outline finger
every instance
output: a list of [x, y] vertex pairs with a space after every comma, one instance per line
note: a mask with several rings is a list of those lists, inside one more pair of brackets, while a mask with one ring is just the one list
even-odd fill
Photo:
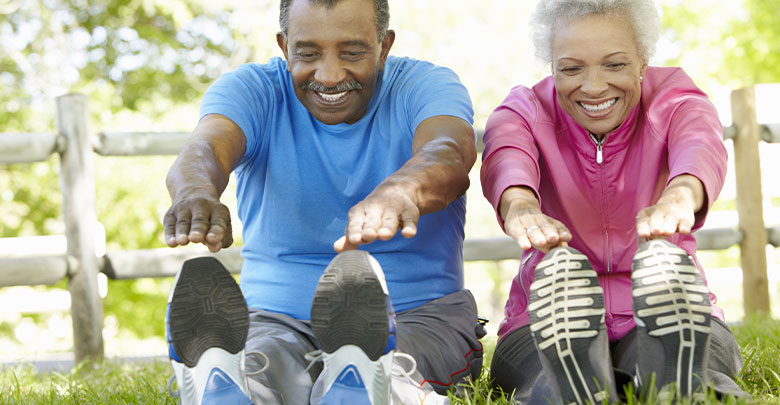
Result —
[[221, 241], [219, 241], [215, 243], [209, 243], [205, 241], [203, 243], [207, 246], [210, 252], [215, 253], [219, 251], [222, 247], [222, 245]]
[[402, 228], [402, 235], [406, 238], [411, 238], [415, 236], [417, 232], [417, 223], [419, 220], [419, 212], [415, 207], [404, 210], [401, 214]]
[[693, 226], [695, 222], [695, 215], [685, 215], [680, 218], [678, 227], [680, 234], [690, 234]]
[[649, 221], [650, 237], [656, 237], [662, 234], [664, 228], [665, 216], [666, 210], [655, 209], [650, 216]]
[[524, 250], [528, 250], [532, 248], [532, 245], [530, 241], [527, 236], [524, 234], [515, 238], [517, 243], [520, 248]]
[[563, 225], [559, 225], [559, 230], [558, 230], [560, 237], [561, 245], [563, 246], [567, 246], [567, 242], [571, 241], [573, 236], [572, 235], [570, 231], [564, 226]]
[[540, 228], [546, 240], [547, 245], [556, 246], [560, 243], [560, 236], [558, 228], [555, 224], [551, 224], [547, 223], [549, 224], [545, 224]]
[[233, 241], [231, 220], [228, 219], [226, 226], [227, 226], [224, 236], [222, 240], [222, 244], [223, 248], [226, 248], [232, 245]]
[[176, 234], [175, 230], [176, 228], [176, 217], [173, 213], [173, 209], [169, 209], [164, 216], [163, 221], [165, 236], [165, 240], [168, 246], [173, 247], [177, 247]]
[[396, 211], [387, 209], [383, 214], [381, 227], [379, 229], [378, 234], [378, 238], [385, 241], [390, 239], [397, 233], [399, 225], [399, 217]]
[[636, 227], [637, 233], [640, 237], [644, 238], [648, 238], [650, 235], [650, 228], [648, 210], [644, 209], [637, 214], [636, 221]]
[[533, 246], [537, 248], [547, 246], [547, 239], [540, 227], [536, 225], [525, 228], [526, 235]]
[[222, 242], [225, 238], [225, 234], [228, 228], [228, 224], [230, 221], [230, 215], [228, 209], [223, 205], [219, 204], [212, 208], [210, 219], [210, 226], [208, 229], [205, 240], [210, 244], [215, 244], [218, 242]]
[[383, 213], [384, 210], [378, 206], [369, 206], [365, 211], [365, 215], [361, 232], [361, 243], [370, 243], [376, 240], [380, 229], [382, 225]]
[[210, 225], [209, 219], [210, 217], [210, 212], [202, 206], [199, 205], [192, 208], [192, 215], [189, 234], [188, 236], [190, 241], [197, 243], [205, 242], [205, 238]]
[[678, 216], [673, 214], [674, 213], [669, 213], [664, 219], [663, 223], [663, 227], [661, 233], [666, 236], [669, 236], [673, 234], [677, 231], [680, 219]]
[[346, 236], [342, 236], [335, 242], [334, 242], [333, 246], [334, 250], [338, 253], [340, 253], [347, 250], [353, 250], [357, 248], [357, 245], [354, 245], [349, 242]]
[[362, 233], [364, 225], [365, 214], [362, 208], [357, 208], [353, 207], [350, 211], [348, 217], [348, 222], [346, 227], [345, 234], [348, 242], [353, 245], [359, 245], [362, 241]]
[[180, 245], [185, 245], [189, 243], [190, 224], [191, 214], [188, 209], [177, 209], [176, 222], [175, 229], [176, 227], [176, 242]]

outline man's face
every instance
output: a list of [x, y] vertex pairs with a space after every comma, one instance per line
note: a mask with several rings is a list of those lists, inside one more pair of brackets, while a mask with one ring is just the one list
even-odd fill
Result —
[[353, 123], [359, 120], [365, 112], [394, 39], [394, 33], [390, 30], [381, 43], [378, 38], [374, 6], [371, 0], [342, 0], [331, 8], [310, 4], [308, 0], [294, 0], [289, 10], [288, 21], [288, 31], [286, 41], [281, 34], [277, 35], [277, 41], [287, 60], [296, 96], [314, 117], [325, 124]]

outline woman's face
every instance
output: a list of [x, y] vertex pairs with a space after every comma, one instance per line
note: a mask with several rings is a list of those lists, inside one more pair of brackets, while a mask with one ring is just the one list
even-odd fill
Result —
[[552, 67], [558, 102], [565, 111], [579, 124], [591, 133], [600, 136], [604, 135], [620, 126], [640, 100], [641, 88], [641, 78], [647, 66], [640, 57], [633, 30], [626, 19], [616, 16], [591, 15], [577, 19], [556, 29], [552, 39]]

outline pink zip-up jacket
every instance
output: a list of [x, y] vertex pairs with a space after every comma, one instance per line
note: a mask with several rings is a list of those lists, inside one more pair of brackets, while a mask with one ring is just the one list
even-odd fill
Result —
[[[630, 273], [633, 256], [638, 246], [635, 218], [639, 211], [656, 203], [669, 181], [677, 175], [691, 174], [704, 184], [706, 202], [696, 214], [694, 230], [701, 228], [708, 211], [722, 188], [726, 171], [727, 155], [722, 139], [722, 128], [715, 109], [706, 96], [680, 68], [647, 67], [641, 87], [641, 100], [618, 129], [608, 133], [600, 146], [557, 103], [553, 77], [547, 77], [531, 88], [517, 86], [491, 115], [486, 125], [481, 180], [484, 194], [497, 211], [502, 193], [510, 186], [527, 186], [537, 194], [543, 213], [562, 222], [573, 233], [570, 245], [586, 255], [597, 273], [604, 292], [606, 314], [605, 321], [610, 340], [618, 340], [634, 327]], [[499, 329], [499, 338], [529, 323], [528, 308], [529, 289], [536, 265], [544, 255], [532, 248], [523, 254], [519, 271], [512, 283], [503, 321]], [[667, 239], [686, 251], [704, 276], [695, 254], [697, 244], [693, 235], [675, 234]], [[713, 315], [723, 320], [723, 311], [715, 306], [716, 298], [711, 292]]]

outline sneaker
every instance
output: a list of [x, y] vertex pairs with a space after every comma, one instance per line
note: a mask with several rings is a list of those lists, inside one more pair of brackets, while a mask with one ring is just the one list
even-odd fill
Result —
[[698, 388], [705, 386], [709, 349], [711, 312], [709, 293], [698, 270], [684, 250], [665, 240], [652, 240], [641, 245], [635, 254], [632, 266], [633, 304], [638, 336], [638, 374], [640, 381], [649, 382], [654, 378], [656, 388], [662, 396], [677, 393], [687, 396], [704, 391]]
[[617, 399], [609, 352], [608, 339], [604, 321], [605, 314], [603, 292], [596, 274], [586, 256], [571, 247], [559, 247], [550, 251], [536, 267], [533, 282], [530, 287], [530, 325], [536, 346], [553, 395], [560, 394], [560, 398], [548, 398], [555, 403], [593, 403]]
[[354, 250], [343, 252], [336, 256], [324, 271], [316, 288], [311, 309], [311, 322], [313, 333], [321, 347], [324, 366], [318, 382], [322, 384], [323, 395], [319, 404], [390, 404], [390, 385], [393, 357], [396, 345], [394, 315], [383, 272], [378, 262], [366, 251]]
[[231, 275], [218, 260], [212, 257], [201, 257], [186, 261], [177, 275], [169, 298], [166, 316], [166, 332], [169, 348], [169, 356], [178, 386], [178, 395], [182, 404], [250, 404], [244, 367], [244, 347], [248, 333], [249, 321], [247, 305], [239, 287]]

